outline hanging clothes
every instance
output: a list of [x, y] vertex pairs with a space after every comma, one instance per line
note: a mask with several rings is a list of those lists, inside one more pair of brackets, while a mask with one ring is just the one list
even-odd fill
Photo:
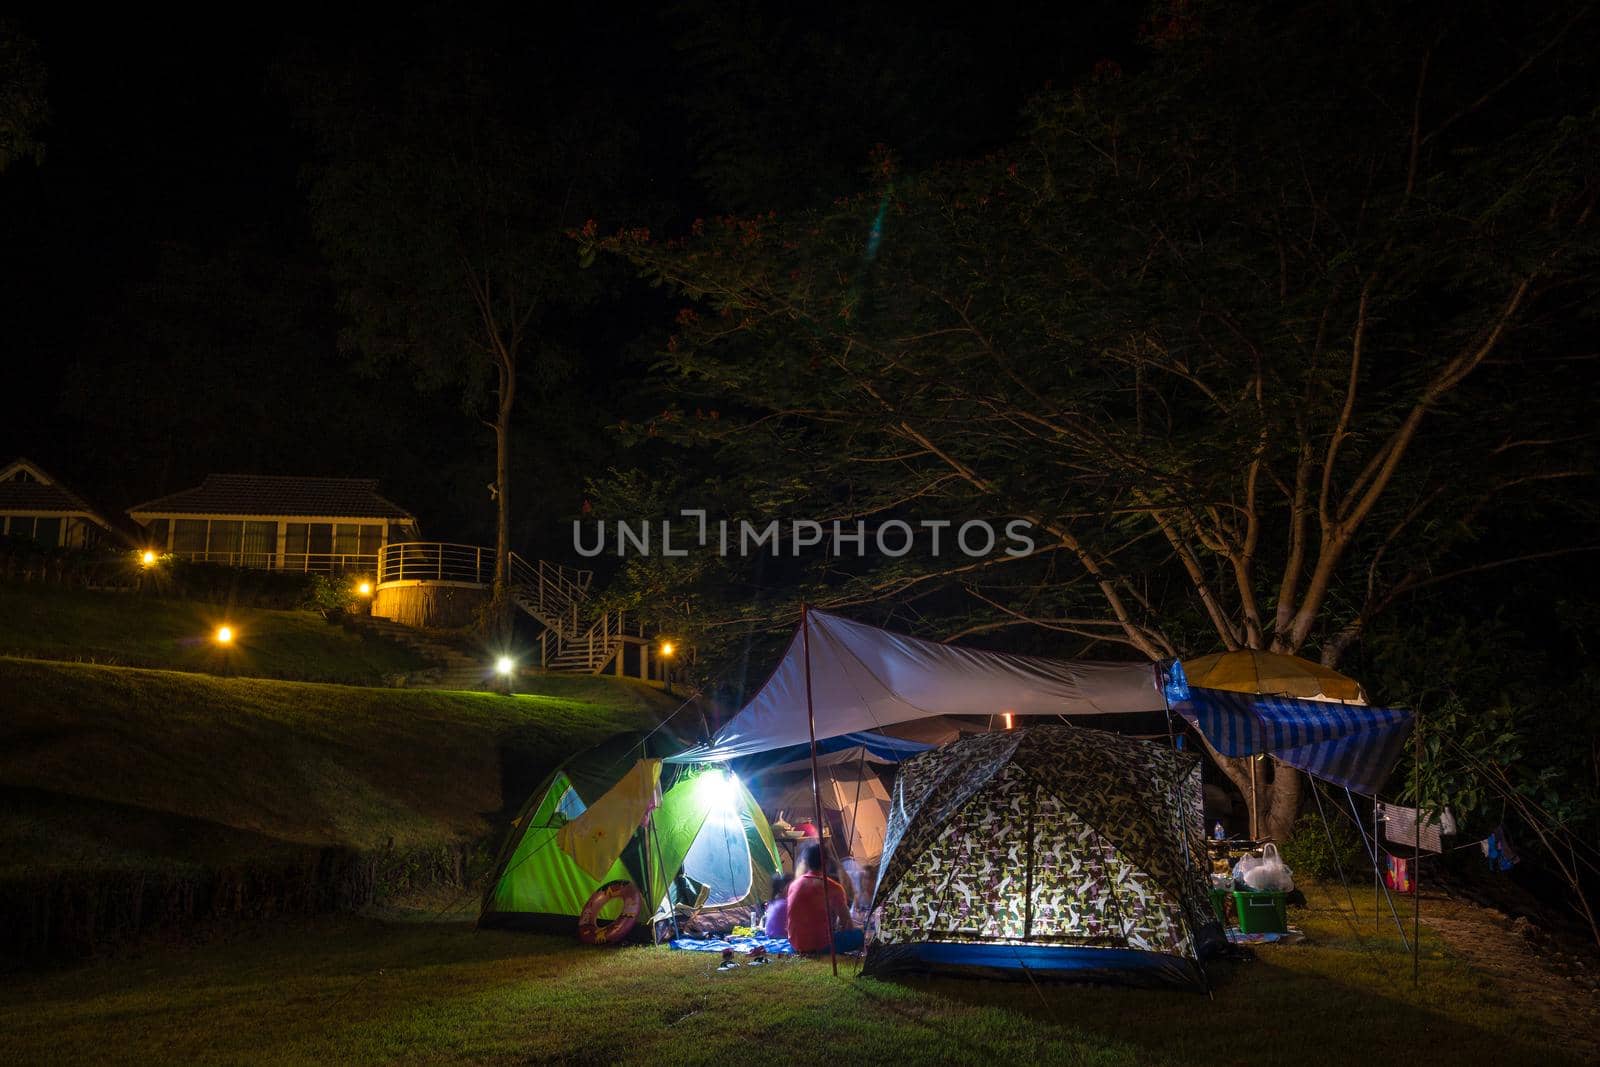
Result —
[[1392, 892], [1409, 894], [1415, 890], [1414, 873], [1411, 868], [1411, 858], [1395, 856], [1386, 852], [1384, 856], [1384, 868], [1383, 877], [1385, 886]]
[[1508, 840], [1502, 823], [1485, 840], [1479, 843], [1480, 848], [1487, 859], [1492, 870], [1503, 873], [1520, 861], [1520, 855]]
[[1446, 832], [1439, 818], [1430, 820], [1422, 825], [1419, 838], [1417, 809], [1378, 801], [1378, 816], [1384, 840], [1396, 847], [1419, 847], [1423, 852], [1438, 853], [1443, 851], [1442, 835]]

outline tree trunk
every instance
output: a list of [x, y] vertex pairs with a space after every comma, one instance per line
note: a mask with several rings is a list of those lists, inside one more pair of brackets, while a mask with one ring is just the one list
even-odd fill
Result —
[[496, 531], [495, 564], [491, 600], [486, 620], [488, 635], [498, 642], [504, 642], [510, 636], [511, 606], [509, 591], [511, 542], [509, 481], [511, 418], [514, 395], [514, 381], [506, 369], [501, 370], [495, 428], [496, 444]]
[[[1303, 798], [1304, 777], [1299, 771], [1269, 757], [1256, 768], [1258, 832], [1263, 839], [1283, 843], [1291, 833]], [[1247, 805], [1251, 804], [1251, 762], [1254, 757], [1230, 757], [1221, 755], [1202, 737], [1206, 750], [1244, 798]], [[1272, 781], [1267, 780], [1268, 762], [1271, 763]]]

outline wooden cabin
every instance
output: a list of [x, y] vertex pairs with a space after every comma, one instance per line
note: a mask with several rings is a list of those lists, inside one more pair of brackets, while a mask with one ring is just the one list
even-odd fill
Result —
[[249, 568], [337, 573], [376, 570], [379, 554], [386, 544], [418, 540], [417, 520], [411, 513], [381, 495], [376, 479], [209, 474], [200, 485], [130, 508], [128, 514], [144, 529], [146, 547], [180, 559]]
[[88, 502], [30, 460], [19, 458], [0, 470], [0, 535], [34, 542], [46, 549], [92, 547], [111, 532], [111, 526]]

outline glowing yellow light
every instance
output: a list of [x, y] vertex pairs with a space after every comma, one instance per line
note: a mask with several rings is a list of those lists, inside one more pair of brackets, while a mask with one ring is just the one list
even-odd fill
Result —
[[508, 676], [512, 674], [514, 667], [513, 661], [510, 657], [502, 656], [497, 659], [495, 666], [497, 673], [503, 676]]
[[674, 645], [670, 642], [663, 642], [660, 648], [660, 654], [664, 657], [669, 657], [673, 655], [674, 651]]
[[371, 595], [372, 589], [371, 583], [367, 581], [363, 581], [358, 584], [357, 590], [360, 595], [365, 596]]
[[141, 560], [142, 565], [146, 567], [153, 566], [157, 561], [157, 556], [155, 551], [147, 550], [142, 553]]
[[1007, 731], [1013, 729], [1013, 713], [1009, 712], [1003, 713], [1004, 727]]
[[218, 628], [215, 634], [216, 641], [220, 644], [226, 645], [232, 643], [234, 636], [234, 631], [230, 626], [224, 625]]

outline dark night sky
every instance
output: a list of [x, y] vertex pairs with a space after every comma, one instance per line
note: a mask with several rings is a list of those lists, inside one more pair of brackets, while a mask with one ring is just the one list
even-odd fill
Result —
[[[427, 5], [377, 22], [320, 7], [240, 9], [212, 22], [125, 8], [91, 18], [60, 7], [19, 20], [44, 50], [52, 115], [44, 166], [20, 165], [0, 179], [0, 229], [7, 251], [0, 297], [8, 386], [0, 403], [0, 458], [28, 454], [114, 511], [221, 469], [378, 476], [440, 536], [471, 536], [488, 518], [480, 487], [489, 452], [452, 398], [417, 396], [409, 383], [364, 381], [336, 351], [337, 312], [312, 239], [301, 177], [308, 151], [271, 79], [273, 67], [300, 49], [375, 48], [400, 54], [448, 39], [496, 51], [510, 63], [561, 63], [575, 91], [603, 93], [620, 120], [634, 129], [632, 183], [611, 219], [677, 227], [693, 216], [734, 207], [790, 207], [849, 190], [875, 141], [888, 143], [910, 161], [974, 152], [1007, 139], [1026, 96], [1049, 80], [1069, 78], [1131, 40], [1136, 7], [1087, 4], [1046, 17], [991, 4], [952, 18], [909, 5], [876, 5], [841, 14], [795, 13], [789, 6], [684, 4], [662, 12], [572, 10], [563, 15], [463, 14]], [[203, 298], [224, 344], [279, 353], [246, 370], [250, 401], [216, 426], [170, 419], [207, 410], [219, 388], [169, 356], [162, 339], [193, 325], [193, 305], [167, 304], [176, 262], [181, 279], [208, 279]], [[761, 152], [794, 159], [766, 205], [725, 205], [699, 172], [691, 112], [737, 106]], [[621, 353], [649, 351], [660, 308], [647, 297], [628, 293], [606, 314], [612, 328], [593, 340], [607, 386], [579, 398], [595, 428], [614, 420]], [[777, 57], [763, 86], [728, 85], [708, 79], [694, 49], [709, 34]], [[362, 398], [339, 412], [338, 397]]]

